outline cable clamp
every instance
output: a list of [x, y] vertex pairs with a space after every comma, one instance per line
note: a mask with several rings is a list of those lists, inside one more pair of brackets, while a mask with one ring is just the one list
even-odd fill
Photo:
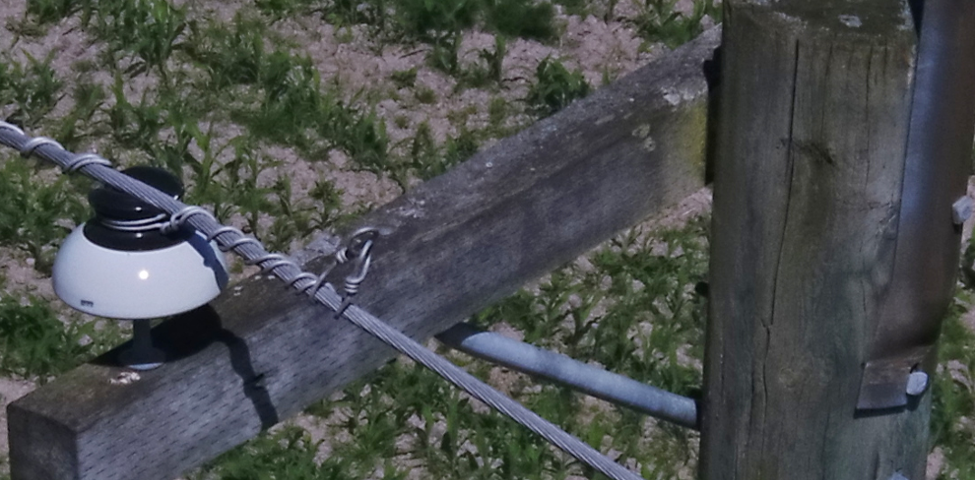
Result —
[[28, 136], [23, 130], [15, 125], [5, 121], [0, 121], [0, 129], [7, 129], [12, 131], [22, 136]]
[[62, 168], [63, 173], [72, 173], [88, 165], [97, 164], [112, 168], [113, 165], [110, 161], [94, 153], [87, 153], [74, 156], [67, 165]]

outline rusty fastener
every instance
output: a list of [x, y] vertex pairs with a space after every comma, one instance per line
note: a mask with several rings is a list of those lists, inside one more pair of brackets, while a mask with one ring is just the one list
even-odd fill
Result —
[[968, 196], [963, 196], [956, 200], [953, 205], [953, 221], [955, 225], [961, 225], [973, 215], [973, 200]]
[[906, 388], [906, 393], [911, 396], [917, 396], [922, 394], [926, 389], [928, 385], [928, 374], [923, 371], [913, 371], [909, 376]]

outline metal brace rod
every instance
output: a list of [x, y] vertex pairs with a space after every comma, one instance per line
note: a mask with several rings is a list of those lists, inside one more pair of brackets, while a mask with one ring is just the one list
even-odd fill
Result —
[[695, 400], [642, 383], [625, 376], [595, 367], [554, 352], [543, 349], [490, 332], [485, 331], [466, 323], [460, 323], [435, 337], [446, 345], [474, 356], [570, 387], [588, 394], [691, 429], [699, 429], [697, 404]]
[[864, 368], [857, 406], [859, 410], [891, 409], [906, 406], [912, 396], [919, 395], [918, 382], [910, 386], [910, 375], [917, 371], [932, 375], [936, 359], [936, 346], [942, 319], [953, 293], [959, 260], [960, 224], [967, 211], [956, 205], [965, 194], [974, 133], [974, 45], [974, 2], [970, 0], [930, 0], [922, 4], [920, 42], [906, 152], [905, 171], [892, 276], [880, 308], [879, 320]]

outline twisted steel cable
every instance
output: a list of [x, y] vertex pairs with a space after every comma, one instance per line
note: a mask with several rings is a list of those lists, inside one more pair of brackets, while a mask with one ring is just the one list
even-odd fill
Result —
[[406, 356], [430, 369], [467, 393], [524, 426], [580, 461], [615, 480], [641, 480], [640, 476], [628, 470], [512, 399], [504, 395], [357, 306], [352, 305], [318, 275], [302, 271], [298, 265], [280, 254], [270, 253], [255, 239], [244, 235], [240, 230], [222, 225], [206, 210], [197, 206], [189, 206], [154, 188], [111, 168], [111, 162], [93, 153], [74, 154], [49, 137], [29, 137], [17, 126], [0, 120], [0, 144], [16, 149], [25, 157], [35, 155], [60, 166], [65, 173], [76, 171], [156, 207], [171, 215], [170, 225], [177, 226], [186, 223], [218, 243], [223, 251], [232, 251], [240, 256], [249, 264], [256, 265], [279, 278], [288, 285], [310, 295], [317, 301]]

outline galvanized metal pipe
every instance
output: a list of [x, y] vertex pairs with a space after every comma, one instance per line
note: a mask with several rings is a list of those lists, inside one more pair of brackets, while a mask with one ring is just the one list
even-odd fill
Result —
[[572, 359], [566, 356], [511, 339], [495, 333], [485, 331], [466, 323], [461, 323], [435, 337], [442, 343], [471, 355], [564, 385], [594, 396], [688, 428], [698, 429], [698, 407], [695, 400], [642, 383], [622, 375], [616, 374]]
[[940, 327], [957, 282], [962, 226], [972, 200], [966, 197], [967, 179], [971, 172], [975, 122], [974, 15], [974, 0], [930, 0], [920, 3], [916, 16], [920, 30], [899, 217], [893, 224], [899, 226], [895, 238], [895, 257], [878, 311], [878, 321], [865, 365], [857, 408], [881, 410], [907, 406], [912, 395], [907, 396], [907, 385], [911, 372], [922, 371], [931, 376], [935, 372]]

